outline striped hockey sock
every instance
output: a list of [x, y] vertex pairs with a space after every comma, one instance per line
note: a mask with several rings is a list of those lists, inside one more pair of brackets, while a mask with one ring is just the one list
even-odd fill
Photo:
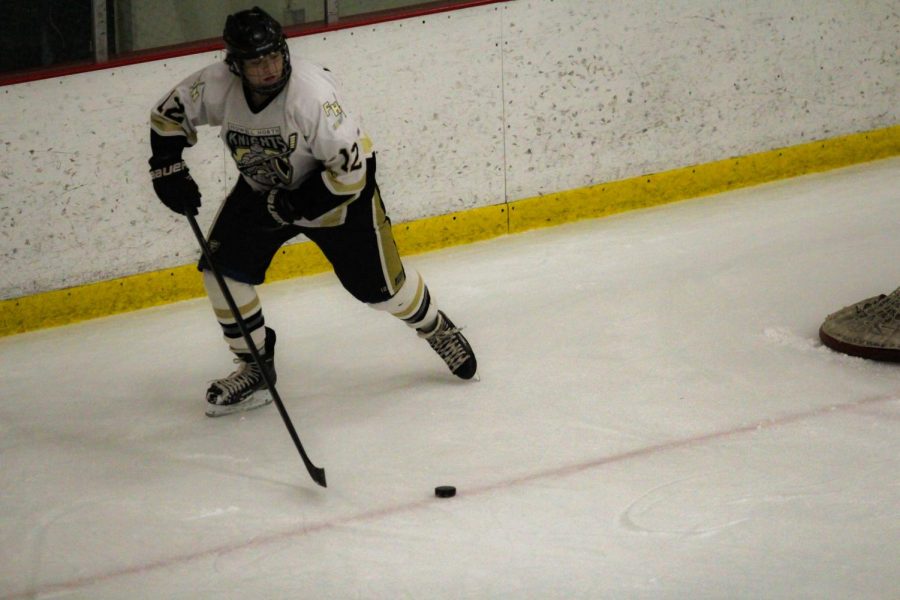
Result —
[[398, 292], [391, 298], [383, 302], [370, 304], [372, 308], [387, 312], [402, 320], [410, 327], [420, 331], [433, 329], [437, 322], [438, 310], [436, 305], [432, 300], [427, 286], [418, 272], [412, 271]]
[[[254, 286], [225, 277], [224, 279], [254, 343], [260, 352], [264, 351], [266, 338], [264, 318], [259, 298]], [[249, 349], [233, 316], [227, 302], [218, 285], [213, 274], [208, 271], [203, 271], [203, 282], [217, 320], [222, 328], [224, 337], [230, 348], [236, 354], [247, 354]]]

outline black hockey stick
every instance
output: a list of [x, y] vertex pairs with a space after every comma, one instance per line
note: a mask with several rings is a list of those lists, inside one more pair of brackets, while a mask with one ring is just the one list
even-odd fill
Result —
[[248, 347], [252, 357], [260, 369], [286, 427], [313, 481], [321, 486], [326, 487], [325, 471], [312, 463], [304, 449], [297, 433], [276, 389], [271, 375], [262, 360], [243, 319], [240, 314], [232, 295], [213, 260], [212, 253], [206, 240], [198, 225], [194, 215], [187, 212], [186, 216], [188, 220], [211, 270]]

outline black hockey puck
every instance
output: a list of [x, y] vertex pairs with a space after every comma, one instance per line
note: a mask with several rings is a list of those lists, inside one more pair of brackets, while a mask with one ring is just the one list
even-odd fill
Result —
[[456, 488], [453, 486], [443, 485], [435, 488], [435, 496], [442, 498], [449, 498], [455, 496], [456, 492]]

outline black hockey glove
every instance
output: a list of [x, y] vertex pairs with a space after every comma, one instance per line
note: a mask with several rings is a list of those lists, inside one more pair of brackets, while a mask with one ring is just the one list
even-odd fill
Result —
[[198, 187], [192, 178], [185, 162], [181, 158], [161, 157], [152, 157], [149, 161], [153, 186], [157, 196], [169, 209], [177, 213], [196, 215], [201, 204], [201, 194]]
[[275, 221], [282, 225], [290, 224], [299, 219], [315, 220], [330, 211], [353, 200], [355, 196], [333, 194], [326, 186], [320, 174], [309, 178], [296, 190], [273, 189], [268, 193], [267, 204], [269, 213]]
[[268, 211], [275, 222], [282, 226], [291, 224], [303, 216], [299, 208], [299, 199], [296, 191], [274, 188], [268, 192], [267, 199], [267, 205]]

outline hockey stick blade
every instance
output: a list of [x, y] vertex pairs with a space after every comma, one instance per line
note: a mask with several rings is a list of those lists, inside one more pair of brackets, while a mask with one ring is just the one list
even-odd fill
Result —
[[325, 471], [312, 463], [306, 452], [278, 393], [271, 375], [262, 360], [230, 291], [213, 260], [212, 253], [206, 240], [198, 225], [194, 215], [186, 210], [185, 214], [210, 269], [223, 295], [247, 345], [253, 359], [259, 368], [283, 421], [306, 468], [313, 481], [322, 487], [326, 487]]

